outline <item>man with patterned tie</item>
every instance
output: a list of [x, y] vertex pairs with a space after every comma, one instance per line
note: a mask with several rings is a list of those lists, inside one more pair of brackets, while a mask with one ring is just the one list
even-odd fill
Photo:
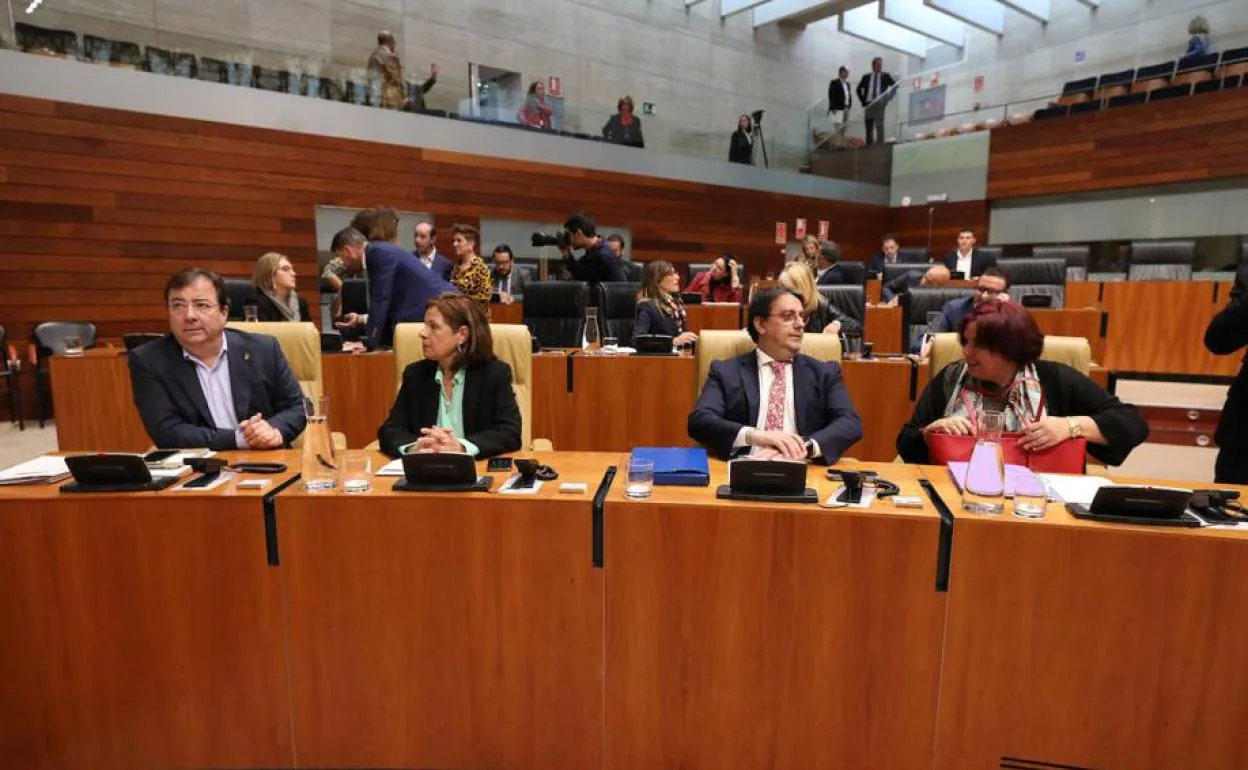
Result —
[[820, 361], [800, 353], [805, 324], [803, 302], [797, 293], [782, 287], [770, 287], [755, 292], [748, 309], [748, 331], [757, 349], [733, 359], [713, 362], [704, 388], [688, 420], [688, 435], [722, 459], [747, 454], [762, 459], [803, 459], [825, 464], [833, 463], [863, 435], [862, 424], [843, 382], [839, 363]]
[[896, 83], [891, 75], [882, 70], [883, 61], [881, 57], [877, 57], [872, 60], [871, 71], [861, 78], [857, 88], [859, 103], [863, 105], [866, 130], [866, 143], [870, 145], [877, 142], [882, 144], [885, 139], [884, 119], [888, 99], [879, 99]]

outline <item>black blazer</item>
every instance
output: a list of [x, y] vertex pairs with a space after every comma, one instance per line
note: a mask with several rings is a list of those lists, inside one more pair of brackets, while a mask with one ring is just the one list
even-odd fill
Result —
[[824, 297], [820, 295], [819, 305], [815, 312], [809, 315], [805, 328], [806, 333], [820, 333], [833, 322], [839, 321], [841, 325], [841, 333], [848, 334], [860, 334], [864, 331], [862, 325], [856, 320], [844, 314]]
[[633, 330], [633, 336], [648, 334], [657, 334], [675, 337], [682, 333], [673, 316], [663, 312], [655, 303], [648, 301], [638, 301], [635, 312], [635, 322]]
[[[757, 426], [761, 398], [756, 350], [736, 358], [712, 363], [707, 382], [687, 421], [688, 435], [721, 459], [729, 459], [740, 428]], [[803, 439], [814, 439], [821, 449], [821, 456], [815, 461], [824, 464], [833, 463], [863, 435], [862, 423], [842, 380], [840, 365], [834, 362], [824, 362], [799, 354], [793, 360], [793, 368], [796, 427]]]
[[458, 289], [421, 263], [416, 256], [393, 244], [382, 242], [370, 242], [366, 249], [366, 266], [369, 290], [369, 313], [364, 340], [370, 349], [391, 346], [395, 327], [400, 322], [423, 321], [428, 301], [443, 293], [458, 293]]
[[[989, 267], [997, 265], [996, 259], [993, 255], [983, 252], [978, 249], [972, 249], [972, 258], [971, 273], [966, 278], [972, 278], [980, 276]], [[957, 262], [957, 250], [955, 249], [947, 253], [944, 259], [945, 266], [949, 269], [951, 273], [956, 270]]]
[[[1230, 355], [1248, 345], [1248, 298], [1244, 297], [1245, 281], [1248, 281], [1248, 267], [1241, 267], [1228, 305], [1216, 315], [1207, 328], [1204, 339], [1206, 348], [1216, 355]], [[1227, 397], [1214, 438], [1219, 447], [1236, 452], [1248, 451], [1248, 430], [1244, 430], [1248, 422], [1248, 360], [1246, 360], [1229, 389]]]
[[[257, 290], [256, 294], [257, 298], [255, 303], [258, 311], [258, 320], [262, 322], [283, 322], [287, 320], [273, 300], [261, 291]], [[312, 321], [307, 300], [302, 296], [297, 296], [299, 311], [299, 321]]]
[[564, 263], [574, 280], [590, 283], [613, 282], [627, 282], [627, 277], [621, 262], [604, 242], [600, 241], [597, 245], [587, 248], [580, 259], [575, 259], [570, 256], [565, 257]]
[[[1039, 359], [1035, 364], [1048, 415], [1057, 417], [1090, 416], [1107, 440], [1107, 445], [1087, 444], [1088, 454], [1109, 465], [1121, 465], [1133, 449], [1148, 438], [1149, 426], [1135, 406], [1123, 403], [1089, 378], [1065, 364]], [[942, 418], [958, 378], [965, 369], [965, 363], [959, 360], [948, 365], [929, 382], [916, 405], [911, 419], [901, 430], [897, 438], [897, 452], [906, 463], [929, 463], [929, 454], [922, 430], [933, 421]]]
[[[874, 74], [873, 72], [868, 72], [862, 76], [857, 87], [856, 91], [859, 101], [865, 108], [870, 104], [869, 96], [871, 79]], [[884, 93], [896, 83], [890, 74], [886, 72], [880, 72], [879, 92], [877, 96]]]
[[729, 161], [734, 163], [747, 164], [753, 164], [753, 146], [751, 141], [749, 135], [738, 128], [732, 135], [730, 144]]
[[[181, 347], [170, 333], [162, 338], [129, 351], [128, 356], [134, 401], [150, 438], [156, 446], [163, 448], [207, 447], [214, 450], [237, 449], [234, 429], [219, 429], [215, 427], [193, 363], [184, 360]], [[292, 442], [305, 428], [306, 416], [302, 391], [276, 340], [269, 336], [226, 329], [232, 402], [240, 422], [258, 413], [281, 433], [285, 444]]]
[[829, 84], [828, 91], [829, 112], [847, 110], [852, 108], [853, 104], [853, 86], [848, 87], [849, 93], [846, 93], [846, 89], [842, 86], [842, 82], [839, 77], [831, 80]]
[[[460, 436], [478, 446], [478, 458], [486, 458], [518, 450], [521, 446], [522, 419], [512, 386], [512, 371], [506, 363], [496, 359], [467, 369], [465, 374], [462, 418], [466, 436]], [[420, 439], [420, 429], [430, 427], [436, 423], [442, 394], [435, 378], [438, 366], [435, 360], [421, 360], [406, 367], [400, 390], [388, 418], [378, 431], [380, 450], [393, 457], [398, 457], [400, 448]]]

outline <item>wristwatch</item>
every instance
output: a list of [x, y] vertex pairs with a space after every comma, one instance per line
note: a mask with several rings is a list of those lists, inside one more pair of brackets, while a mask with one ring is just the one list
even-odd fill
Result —
[[804, 445], [806, 452], [806, 459], [813, 459], [815, 450], [815, 444], [812, 438], [808, 438], [804, 440]]
[[1074, 417], [1068, 418], [1069, 436], [1070, 439], [1074, 439], [1083, 438], [1084, 435], [1082, 426], [1078, 418]]

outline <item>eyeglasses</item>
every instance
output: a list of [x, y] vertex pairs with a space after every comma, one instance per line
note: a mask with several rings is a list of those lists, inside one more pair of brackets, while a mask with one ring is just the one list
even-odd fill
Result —
[[806, 325], [809, 316], [806, 312], [785, 311], [780, 313], [772, 313], [767, 316], [779, 318], [784, 323], [788, 325], [798, 325], [799, 320], [802, 326]]
[[976, 286], [975, 291], [980, 294], [993, 295], [1004, 293], [995, 289], [984, 286]]
[[207, 301], [198, 301], [191, 303], [177, 301], [169, 303], [168, 308], [170, 312], [176, 315], [185, 315], [192, 307], [197, 314], [205, 314], [210, 313], [218, 308], [218, 304]]

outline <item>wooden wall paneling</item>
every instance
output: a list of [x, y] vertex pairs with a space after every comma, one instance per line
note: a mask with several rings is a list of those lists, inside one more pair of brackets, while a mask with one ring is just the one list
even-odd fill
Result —
[[890, 231], [898, 238], [899, 245], [904, 248], [928, 248], [932, 255], [939, 258], [956, 247], [956, 238], [961, 228], [970, 227], [975, 230], [979, 245], [990, 245], [989, 218], [989, 203], [985, 200], [917, 205], [891, 209], [892, 221], [888, 230], [879, 234], [872, 254], [879, 250], [879, 237]]
[[86, 350], [82, 357], [54, 356], [48, 361], [51, 379], [53, 412], [56, 424], [58, 450], [70, 452], [139, 452], [151, 447], [153, 443], [147, 434], [134, 403], [126, 351], [109, 348]]
[[844, 381], [853, 403], [863, 421], [864, 437], [847, 451], [846, 455], [865, 462], [890, 462], [897, 456], [896, 439], [902, 427], [911, 417], [915, 402], [926, 384], [928, 365], [926, 361], [914, 363], [907, 359], [847, 360], [841, 362]]
[[1101, 289], [1104, 284], [1100, 282], [1088, 282], [1067, 282], [1065, 293], [1065, 308], [1070, 309], [1076, 309], [1088, 307], [1100, 307], [1100, 301]]
[[1248, 133], [1242, 129], [1248, 117], [1248, 89], [1235, 89], [1015, 126], [992, 132], [989, 161], [988, 194], [989, 199], [1049, 195], [1236, 177], [1248, 174]]
[[901, 350], [902, 309], [898, 306], [887, 306], [877, 305], [867, 307], [864, 328], [864, 341], [873, 343], [873, 353], [880, 354], [909, 352]]
[[1102, 306], [1109, 314], [1105, 359], [1105, 366], [1113, 371], [1234, 376], [1240, 367], [1240, 356], [1213, 356], [1203, 345], [1204, 332], [1214, 315], [1224, 307], [1231, 287], [1231, 283], [1168, 281], [1142, 282], [1105, 283]]
[[330, 400], [330, 426], [333, 431], [345, 433], [349, 448], [361, 448], [377, 440], [378, 430], [388, 417], [397, 393], [398, 376], [393, 352], [379, 351], [365, 354], [326, 354], [322, 356], [322, 391]]
[[1030, 311], [1040, 329], [1045, 335], [1080, 337], [1087, 339], [1092, 349], [1092, 361], [1099, 363], [1105, 361], [1105, 338], [1101, 336], [1102, 311], [1095, 308], [1067, 309], [1037, 309]]

